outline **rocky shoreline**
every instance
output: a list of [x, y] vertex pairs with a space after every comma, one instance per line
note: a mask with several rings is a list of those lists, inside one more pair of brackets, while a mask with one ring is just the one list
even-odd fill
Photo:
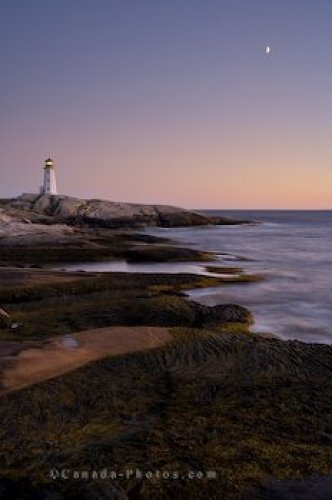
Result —
[[[182, 211], [164, 209], [164, 220], [157, 210], [130, 207], [131, 230], [115, 227], [121, 222], [128, 227], [128, 206], [122, 208], [121, 216], [110, 218], [111, 211], [120, 208], [94, 201], [81, 204], [70, 198], [25, 197], [2, 204], [0, 208], [0, 321], [0, 367], [3, 383], [0, 401], [2, 456], [0, 491], [3, 498], [17, 498], [24, 489], [25, 499], [46, 498], [154, 498], [269, 499], [274, 491], [287, 492], [287, 484], [314, 476], [323, 478], [331, 474], [332, 425], [330, 412], [332, 347], [257, 335], [251, 332], [252, 315], [246, 308], [235, 304], [206, 307], [187, 299], [184, 291], [198, 287], [227, 286], [227, 282], [249, 283], [262, 277], [247, 277], [240, 268], [215, 267], [213, 254], [179, 247], [166, 240], [133, 231], [132, 226], [147, 224], [195, 224], [199, 219]], [[113, 259], [139, 262], [202, 261], [214, 275], [118, 273], [81, 273], [54, 271], [47, 266], [56, 262]], [[106, 467], [122, 470], [203, 471], [201, 480], [144, 480], [133, 477], [129, 480], [56, 481], [49, 476], [50, 469], [99, 471]], [[8, 393], [8, 383], [19, 370], [30, 349], [34, 360], [33, 373], [39, 374], [37, 379], [31, 375], [30, 386]], [[102, 339], [105, 331], [112, 336], [109, 352], [88, 343], [82, 357], [72, 343], [61, 344], [65, 359], [53, 351], [59, 339]], [[136, 329], [138, 338], [158, 330], [168, 342], [152, 345], [152, 349], [129, 347], [124, 328]], [[118, 336], [122, 351], [113, 352], [114, 336]], [[61, 372], [51, 372], [53, 352]], [[215, 479], [208, 479], [203, 472], [215, 470]]]
[[25, 219], [37, 222], [45, 222], [56, 221], [75, 226], [85, 224], [112, 228], [135, 227], [149, 226], [170, 227], [199, 226], [213, 224], [225, 225], [249, 223], [250, 221], [203, 215], [199, 213], [172, 206], [159, 205], [136, 204], [93, 199], [87, 200], [61, 195], [46, 195], [24, 194], [14, 199], [6, 201], [5, 208], [18, 215], [26, 215]]

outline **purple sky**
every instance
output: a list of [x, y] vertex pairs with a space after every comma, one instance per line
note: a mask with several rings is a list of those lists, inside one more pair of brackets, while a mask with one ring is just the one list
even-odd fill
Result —
[[[199, 208], [332, 208], [332, 0], [2, 0], [0, 4], [1, 105], [0, 196], [4, 197], [37, 191], [42, 179], [42, 163], [49, 154], [56, 162], [58, 186], [60, 193], [88, 198], [103, 198], [124, 201], [166, 203]], [[271, 55], [265, 55], [266, 44], [272, 47]]]

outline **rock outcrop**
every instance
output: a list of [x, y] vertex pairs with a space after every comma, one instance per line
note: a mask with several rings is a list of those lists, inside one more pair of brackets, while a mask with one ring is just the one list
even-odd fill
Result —
[[[172, 227], [199, 226], [214, 224], [236, 224], [246, 221], [232, 221], [228, 219], [211, 217], [181, 208], [163, 205], [154, 205], [123, 203], [95, 199], [87, 200], [61, 195], [48, 195], [24, 194], [14, 199], [1, 202], [0, 215], [0, 246], [32, 246], [49, 244], [56, 245], [66, 244], [69, 240], [73, 243], [79, 244], [79, 233], [86, 229], [98, 228], [135, 228], [147, 226]], [[143, 249], [139, 260], [147, 260], [149, 250]]]
[[87, 200], [59, 195], [41, 195], [25, 194], [11, 201], [9, 205], [12, 208], [30, 212], [45, 216], [51, 216], [64, 223], [73, 225], [80, 224], [99, 225], [103, 227], [134, 227], [147, 225], [151, 226], [170, 227], [197, 226], [197, 225], [220, 224], [238, 223], [242, 221], [231, 221], [227, 219], [211, 217], [177, 207], [162, 205], [155, 205], [137, 204], [108, 201], [96, 199]]
[[32, 245], [40, 243], [52, 243], [64, 241], [73, 234], [74, 229], [64, 224], [55, 224], [49, 225], [37, 223], [31, 223], [31, 220], [25, 216], [20, 216], [13, 212], [2, 209], [0, 209], [0, 245], [5, 246], [9, 246], [13, 244], [18, 245]]
[[215, 306], [211, 307], [187, 300], [179, 296], [164, 295], [156, 297], [144, 298], [139, 297], [132, 301], [125, 301], [112, 304], [108, 312], [90, 312], [89, 320], [97, 321], [98, 326], [133, 325], [140, 325], [167, 326], [169, 327], [180, 326], [200, 328], [204, 327], [214, 328], [218, 326], [223, 326], [231, 324], [239, 324], [241, 332], [246, 332], [253, 320], [251, 312], [246, 308], [241, 306], [230, 304], [226, 304], [222, 306]]
[[205, 307], [201, 309], [201, 322], [206, 325], [213, 324], [228, 323], [230, 322], [251, 324], [253, 322], [253, 318], [249, 310], [242, 306], [235, 304], [219, 304], [212, 307]]

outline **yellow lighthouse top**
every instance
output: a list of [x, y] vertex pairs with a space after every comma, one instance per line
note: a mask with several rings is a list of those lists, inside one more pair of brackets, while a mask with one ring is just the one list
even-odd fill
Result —
[[54, 167], [54, 162], [51, 158], [47, 158], [45, 161], [45, 165], [44, 168], [50, 168]]

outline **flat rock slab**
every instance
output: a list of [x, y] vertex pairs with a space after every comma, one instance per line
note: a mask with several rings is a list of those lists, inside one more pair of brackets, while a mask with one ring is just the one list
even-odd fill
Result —
[[[0, 268], [0, 291], [5, 290], [31, 286], [48, 285], [73, 282], [82, 279], [82, 273], [74, 272], [69, 273], [65, 271], [58, 271], [39, 269], [22, 269], [11, 267]], [[94, 274], [88, 273], [83, 276], [91, 276]]]
[[109, 356], [123, 355], [129, 353], [159, 347], [173, 339], [167, 328], [142, 326], [143, 327], [129, 327], [115, 326], [84, 331], [69, 335], [52, 338], [34, 345], [30, 342], [22, 342], [19, 346], [11, 342], [2, 342], [0, 348], [0, 360], [5, 361], [2, 366], [0, 395], [52, 378], [59, 376], [93, 361]]

